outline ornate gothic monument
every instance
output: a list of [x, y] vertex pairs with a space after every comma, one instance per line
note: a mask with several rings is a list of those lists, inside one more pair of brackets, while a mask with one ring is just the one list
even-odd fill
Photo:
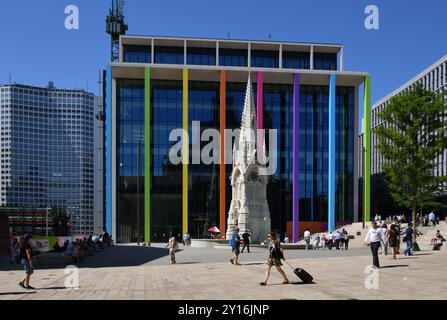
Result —
[[[242, 116], [241, 129], [239, 140], [235, 142], [233, 149], [233, 169], [231, 177], [232, 195], [232, 199], [228, 216], [226, 237], [229, 239], [236, 225], [239, 227], [241, 235], [245, 232], [250, 233], [252, 242], [260, 243], [265, 240], [271, 226], [271, 220], [266, 195], [266, 188], [268, 181], [267, 176], [258, 174], [258, 169], [264, 167], [258, 161], [257, 153], [264, 151], [257, 150], [258, 146], [256, 120], [256, 109], [254, 103], [250, 75], [249, 77], [246, 92], [244, 107]], [[264, 145], [264, 141], [261, 141], [262, 150], [265, 150]]]

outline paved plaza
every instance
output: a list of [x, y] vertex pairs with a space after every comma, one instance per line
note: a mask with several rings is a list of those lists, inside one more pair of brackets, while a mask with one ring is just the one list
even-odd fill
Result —
[[[314, 276], [314, 284], [304, 284], [294, 276], [293, 271], [285, 265], [283, 266], [292, 284], [282, 285], [280, 275], [273, 268], [268, 286], [262, 287], [258, 284], [263, 280], [267, 251], [262, 248], [253, 248], [251, 254], [243, 253], [240, 258], [240, 266], [230, 265], [231, 249], [183, 248], [177, 255], [177, 265], [170, 265], [168, 251], [160, 244], [155, 244], [151, 247], [139, 247], [135, 245], [115, 246], [86, 259], [79, 265], [79, 289], [66, 289], [66, 276], [64, 266], [37, 266], [31, 284], [37, 289], [30, 291], [21, 288], [17, 285], [24, 273], [19, 265], [10, 265], [6, 259], [2, 259], [0, 273], [0, 299], [7, 300], [29, 299], [50, 300], [67, 299], [71, 300], [158, 299], [191, 300], [201, 299], [224, 300], [249, 299], [247, 300], [307, 299], [444, 299], [447, 291], [447, 250], [415, 252], [411, 257], [400, 255], [398, 261], [392, 261], [389, 256], [380, 256], [382, 267], [379, 271], [378, 289], [366, 289], [364, 279], [371, 279], [371, 274], [365, 272], [365, 267], [371, 264], [372, 259], [368, 248], [356, 248], [347, 251], [325, 250], [314, 251], [294, 250], [286, 250], [286, 256], [292, 265], [304, 268]], [[366, 281], [371, 286], [374, 282]]]

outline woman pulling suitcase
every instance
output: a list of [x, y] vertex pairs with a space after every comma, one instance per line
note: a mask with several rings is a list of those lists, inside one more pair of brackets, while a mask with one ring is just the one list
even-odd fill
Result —
[[282, 264], [281, 259], [284, 259], [281, 246], [280, 241], [278, 241], [275, 233], [269, 233], [268, 236], [269, 246], [268, 244], [269, 253], [269, 257], [267, 263], [267, 267], [265, 275], [265, 279], [264, 282], [261, 282], [260, 285], [264, 286], [266, 285], [270, 275], [270, 271], [272, 266], [276, 266], [277, 271], [282, 275], [284, 279], [283, 284], [288, 284], [289, 281], [285, 273], [281, 268]]

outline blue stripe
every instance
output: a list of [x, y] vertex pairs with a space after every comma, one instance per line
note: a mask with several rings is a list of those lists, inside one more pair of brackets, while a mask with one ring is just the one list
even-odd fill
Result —
[[331, 232], [334, 230], [335, 226], [335, 172], [336, 150], [336, 139], [335, 120], [336, 88], [336, 78], [334, 74], [331, 74], [329, 81], [329, 128], [328, 132], [329, 138], [328, 163], [329, 161], [328, 182], [328, 231]]
[[105, 223], [106, 227], [106, 230], [114, 239], [115, 235], [112, 235], [112, 77], [111, 68], [109, 65], [107, 68], [106, 101], [106, 129], [105, 127], [106, 133], [106, 219]]

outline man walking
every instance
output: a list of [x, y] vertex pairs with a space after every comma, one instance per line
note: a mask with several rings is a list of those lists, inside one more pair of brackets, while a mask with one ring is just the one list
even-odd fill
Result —
[[407, 247], [405, 251], [404, 252], [405, 255], [412, 256], [411, 250], [413, 246], [413, 237], [414, 233], [413, 224], [409, 222], [408, 226], [405, 231], [405, 240]]
[[306, 245], [306, 249], [307, 251], [310, 243], [311, 237], [311, 235], [309, 229], [306, 229], [304, 233], [304, 238]]
[[33, 290], [35, 288], [30, 285], [30, 278], [33, 273], [33, 251], [32, 247], [30, 243], [31, 235], [27, 233], [20, 241], [19, 245], [20, 251], [18, 255], [17, 259], [19, 259], [24, 267], [25, 273], [25, 277], [19, 284], [20, 287]]
[[435, 226], [435, 215], [433, 211], [428, 215], [429, 221], [431, 226]]
[[242, 236], [243, 240], [243, 247], [241, 251], [242, 254], [244, 250], [247, 246], [247, 252], [250, 253], [250, 234], [248, 232], [244, 232]]
[[233, 234], [232, 232], [232, 237], [230, 241], [230, 244], [232, 248], [233, 255], [231, 259], [230, 260], [231, 264], [237, 265], [241, 265], [238, 262], [238, 257], [240, 253], [240, 244], [239, 227], [235, 227]]
[[380, 268], [379, 258], [378, 255], [378, 251], [381, 246], [381, 244], [385, 242], [385, 239], [383, 238], [383, 234], [380, 229], [379, 229], [376, 221], [372, 221], [371, 224], [371, 228], [369, 229], [367, 234], [365, 238], [365, 244], [370, 246], [373, 258], [373, 264], [376, 268]]

